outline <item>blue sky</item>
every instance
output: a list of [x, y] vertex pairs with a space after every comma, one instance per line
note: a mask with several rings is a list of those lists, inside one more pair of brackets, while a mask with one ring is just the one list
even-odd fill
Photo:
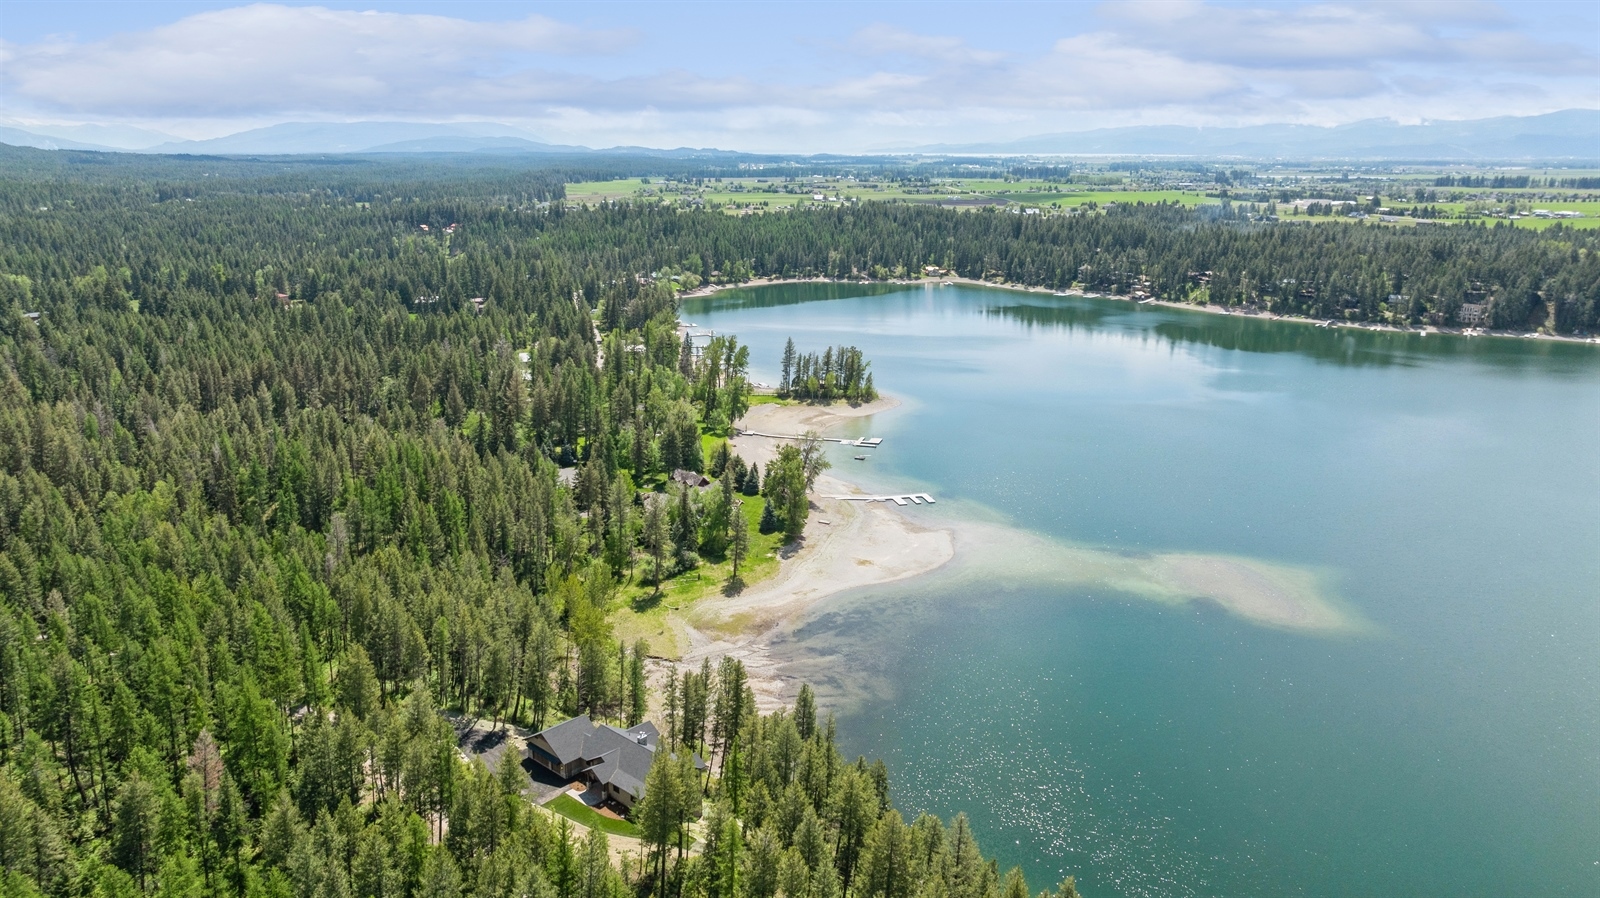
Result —
[[186, 137], [208, 137], [282, 121], [396, 120], [505, 122], [553, 142], [706, 146], [765, 151], [859, 151], [945, 141], [1000, 140], [1041, 133], [1130, 124], [1234, 125], [1267, 122], [1334, 124], [1375, 117], [1419, 120], [1600, 108], [1600, 5], [1574, 2], [1228, 2], [1224, 0], [1058, 3], [648, 3], [386, 2], [380, 3], [22, 2], [0, 1], [0, 122], [28, 127], [89, 123], [149, 128]]

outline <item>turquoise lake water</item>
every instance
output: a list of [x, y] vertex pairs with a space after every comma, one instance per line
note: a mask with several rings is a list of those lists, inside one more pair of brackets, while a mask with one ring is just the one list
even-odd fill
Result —
[[993, 544], [930, 576], [839, 596], [780, 647], [839, 710], [844, 748], [888, 762], [895, 804], [907, 813], [969, 814], [987, 852], [1024, 868], [1035, 891], [1073, 872], [1086, 896], [1203, 895], [1600, 896], [1600, 346], [1352, 331], [1083, 298], [961, 287], [865, 288], [817, 284], [735, 291], [684, 304], [684, 319], [751, 344], [755, 378], [774, 383], [785, 338], [807, 351], [847, 342], [865, 350], [879, 387], [905, 404], [860, 426], [886, 441], [867, 463], [836, 453], [837, 473], [874, 488], [928, 489], [940, 505], [905, 512], [932, 525], [976, 519], [1009, 527], [1104, 555], [1179, 553], [1248, 559], [1303, 571], [1363, 628], [1336, 636], [1263, 626], [1209, 603], [1156, 603], [1113, 584], [1046, 576]]

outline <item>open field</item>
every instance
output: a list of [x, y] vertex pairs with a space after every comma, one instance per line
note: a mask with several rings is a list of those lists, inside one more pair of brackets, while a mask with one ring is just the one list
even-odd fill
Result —
[[[1188, 206], [1222, 203], [1225, 194], [1234, 204], [1253, 203], [1264, 211], [1268, 196], [1278, 203], [1281, 218], [1307, 220], [1283, 207], [1290, 201], [1339, 197], [1363, 199], [1377, 192], [1398, 226], [1416, 223], [1409, 211], [1426, 206], [1446, 216], [1430, 220], [1442, 224], [1505, 221], [1517, 227], [1544, 229], [1559, 222], [1575, 228], [1600, 228], [1600, 191], [1546, 187], [1434, 187], [1435, 173], [1411, 172], [1365, 181], [1338, 179], [1325, 173], [1262, 184], [1267, 177], [1232, 187], [1150, 176], [1127, 178], [1123, 187], [1103, 185], [1112, 176], [1085, 173], [1076, 183], [1016, 178], [878, 179], [832, 176], [713, 178], [696, 182], [642, 178], [567, 184], [568, 202], [587, 205], [609, 202], [658, 203], [744, 214], [799, 207], [816, 207], [872, 201], [934, 204], [960, 208], [1006, 206], [1052, 210], [1103, 209], [1111, 204], [1173, 202]], [[1562, 219], [1532, 217], [1533, 210], [1581, 212], [1582, 218]], [[1343, 215], [1310, 217], [1314, 221], [1350, 220]], [[1417, 190], [1429, 191], [1433, 201], [1415, 201]], [[1562, 177], [1583, 175], [1561, 171]]]
[[1122, 190], [1054, 183], [1039, 180], [955, 179], [927, 183], [860, 180], [849, 178], [799, 178], [795, 179], [743, 178], [706, 181], [700, 184], [647, 179], [577, 182], [566, 185], [568, 202], [590, 205], [616, 201], [697, 204], [725, 209], [730, 212], [867, 201], [890, 201], [979, 207], [1012, 204], [1039, 207], [1067, 208], [1092, 203], [1177, 201], [1187, 205], [1219, 201], [1199, 190]]

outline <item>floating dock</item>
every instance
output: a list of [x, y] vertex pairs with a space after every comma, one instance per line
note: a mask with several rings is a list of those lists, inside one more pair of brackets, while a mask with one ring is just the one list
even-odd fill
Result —
[[849, 501], [872, 502], [892, 502], [900, 506], [920, 504], [935, 504], [935, 500], [930, 494], [924, 493], [870, 496], [862, 495], [852, 495], [830, 496], [824, 498]]

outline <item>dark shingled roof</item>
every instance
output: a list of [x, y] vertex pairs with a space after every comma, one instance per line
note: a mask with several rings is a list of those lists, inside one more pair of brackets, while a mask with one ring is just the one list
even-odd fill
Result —
[[660, 737], [659, 731], [652, 723], [646, 722], [626, 729], [607, 725], [597, 725], [585, 714], [539, 732], [535, 738], [542, 738], [563, 765], [579, 760], [587, 762], [586, 772], [601, 785], [612, 785], [638, 799], [644, 795], [644, 786]]
[[581, 715], [541, 731], [536, 736], [542, 737], [560, 763], [564, 765], [573, 761], [589, 757], [584, 751], [586, 742], [595, 728], [588, 715]]

